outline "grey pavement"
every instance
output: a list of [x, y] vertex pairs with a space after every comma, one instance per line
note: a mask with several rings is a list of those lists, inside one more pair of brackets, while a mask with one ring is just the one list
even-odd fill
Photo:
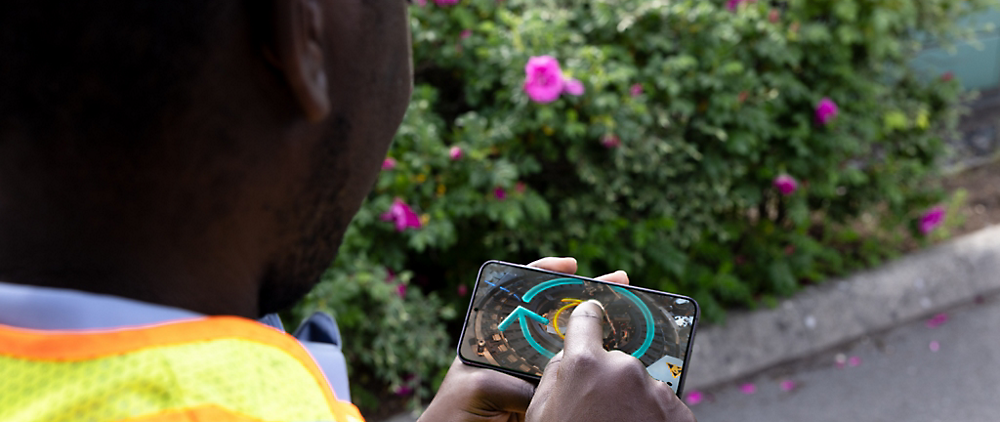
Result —
[[686, 382], [687, 389], [705, 389], [779, 365], [817, 354], [867, 335], [885, 330], [968, 302], [976, 298], [1000, 291], [1000, 226], [994, 226], [912, 254], [877, 268], [807, 289], [784, 301], [777, 308], [730, 313], [724, 325], [700, 327], [696, 336]]
[[[890, 421], [925, 422], [946, 421], [983, 422], [1000, 420], [1000, 299], [996, 295], [950, 310], [948, 321], [936, 328], [929, 328], [924, 320], [914, 321], [882, 333], [868, 336], [850, 345], [842, 346], [797, 362], [776, 367], [759, 374], [704, 392], [705, 401], [691, 407], [700, 422], [753, 421], [779, 422], [784, 421], [830, 422], [837, 421]], [[842, 369], [836, 364], [838, 355], [849, 362], [855, 356], [856, 367], [846, 363]], [[780, 387], [783, 381], [793, 382], [796, 388], [786, 392]], [[741, 389], [751, 383], [757, 391], [748, 395]]]

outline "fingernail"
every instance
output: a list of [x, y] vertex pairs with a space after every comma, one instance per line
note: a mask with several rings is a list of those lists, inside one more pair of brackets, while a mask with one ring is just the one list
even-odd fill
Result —
[[591, 299], [586, 302], [591, 303], [593, 303], [600, 307], [602, 310], [603, 312], [605, 308], [603, 304], [599, 301], [595, 299]]

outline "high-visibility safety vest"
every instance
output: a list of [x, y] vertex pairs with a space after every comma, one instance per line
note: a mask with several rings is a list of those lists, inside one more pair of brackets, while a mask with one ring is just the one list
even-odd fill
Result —
[[66, 331], [29, 330], [0, 325], [0, 422], [117, 421], [140, 422], [286, 422], [362, 422], [362, 417], [352, 404], [338, 401], [323, 374], [306, 350], [291, 336], [249, 320], [232, 317], [208, 317], [154, 325], [110, 330]]

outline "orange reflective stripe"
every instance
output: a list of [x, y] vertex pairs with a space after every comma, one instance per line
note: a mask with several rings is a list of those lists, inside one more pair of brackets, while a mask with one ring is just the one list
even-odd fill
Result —
[[291, 336], [253, 321], [236, 317], [207, 317], [148, 326], [130, 327], [112, 330], [50, 331], [22, 329], [0, 325], [0, 356], [7, 356], [36, 361], [80, 361], [112, 355], [118, 355], [145, 349], [194, 342], [232, 338], [252, 341], [278, 348], [295, 358], [310, 372], [322, 390], [335, 415], [344, 412], [336, 398], [325, 376], [308, 352]]
[[55, 331], [24, 329], [0, 325], [0, 353], [10, 356], [44, 360], [82, 360], [114, 354], [120, 354], [151, 347], [224, 338], [237, 338], [257, 341], [278, 347], [291, 353], [306, 353], [293, 337], [252, 321], [236, 317], [206, 317], [154, 325], [130, 327], [108, 330]]
[[245, 415], [238, 414], [216, 406], [201, 406], [196, 408], [172, 410], [156, 414], [122, 420], [117, 422], [266, 422], [266, 421]]

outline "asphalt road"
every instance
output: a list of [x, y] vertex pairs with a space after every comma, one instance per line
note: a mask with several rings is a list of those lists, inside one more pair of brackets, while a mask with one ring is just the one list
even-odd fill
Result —
[[946, 318], [938, 318], [936, 326], [928, 320], [915, 321], [863, 339], [855, 343], [790, 364], [772, 369], [751, 378], [703, 393], [703, 402], [690, 406], [700, 422], [759, 421], [833, 422], [848, 421], [925, 422], [940, 421], [991, 422], [1000, 421], [1000, 298], [994, 297], [947, 311]]

